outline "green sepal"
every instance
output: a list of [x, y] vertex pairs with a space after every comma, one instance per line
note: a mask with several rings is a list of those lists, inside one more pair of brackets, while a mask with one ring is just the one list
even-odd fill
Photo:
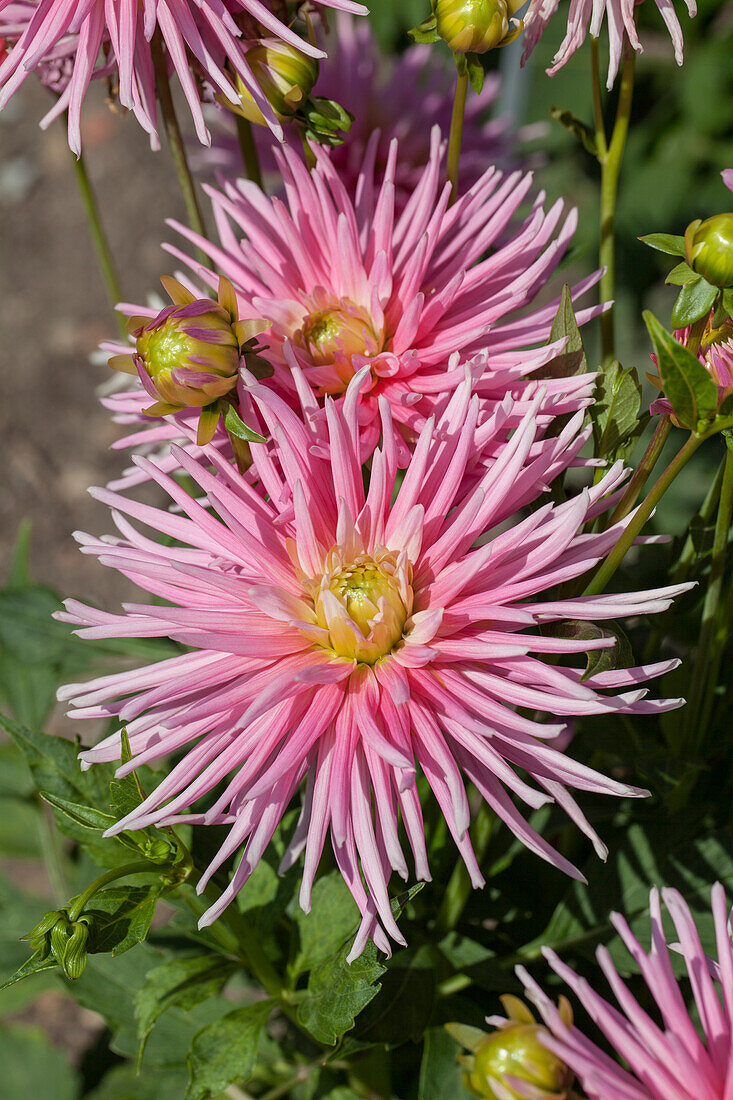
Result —
[[684, 237], [680, 236], [662, 233], [653, 233], [638, 237], [639, 240], [655, 250], [663, 252], [670, 255], [685, 256], [685, 250]]
[[700, 422], [708, 422], [718, 411], [718, 393], [717, 388], [707, 370], [691, 352], [677, 341], [663, 327], [650, 311], [644, 311], [643, 316], [657, 355], [659, 373], [665, 395], [672, 405], [676, 417], [684, 427], [695, 430]]
[[672, 311], [671, 320], [673, 327], [680, 329], [692, 324], [708, 314], [712, 308], [718, 293], [719, 289], [706, 282], [702, 277], [697, 277], [682, 287]]
[[729, 317], [733, 316], [733, 288], [726, 288], [723, 292], [721, 302], [727, 316]]
[[485, 72], [478, 55], [474, 53], [469, 53], [464, 55], [455, 55], [457, 60], [460, 57], [465, 57], [465, 70], [472, 88], [477, 95], [481, 94], [484, 84]]
[[691, 282], [699, 278], [684, 260], [677, 265], [670, 271], [665, 280], [665, 284], [684, 286]]
[[322, 97], [310, 96], [299, 112], [297, 117], [304, 129], [305, 136], [320, 144], [333, 146], [343, 143], [344, 135], [350, 131], [354, 116], [336, 101]]
[[431, 44], [441, 40], [437, 32], [437, 20], [434, 14], [421, 23], [408, 31], [408, 35], [417, 43], [422, 44]]
[[579, 140], [588, 153], [595, 157], [599, 155], [595, 135], [592, 129], [578, 118], [568, 109], [558, 106], [551, 106], [549, 113], [551, 118], [556, 121]]
[[224, 415], [224, 419], [225, 427], [229, 434], [248, 442], [261, 443], [266, 443], [265, 437], [256, 432], [244, 423], [233, 405], [229, 404]]

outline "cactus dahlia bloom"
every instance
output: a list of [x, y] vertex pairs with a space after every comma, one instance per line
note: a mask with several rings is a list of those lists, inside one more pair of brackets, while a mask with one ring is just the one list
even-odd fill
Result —
[[[176, 450], [181, 469], [206, 496], [203, 505], [147, 458], [135, 458], [178, 506], [175, 514], [103, 489], [93, 495], [111, 506], [122, 537], [111, 540], [79, 536], [83, 550], [141, 584], [161, 602], [129, 604], [119, 616], [69, 601], [62, 616], [88, 637], [169, 636], [192, 648], [182, 656], [60, 690], [76, 718], [116, 718], [127, 730], [134, 759], [119, 774], [175, 751], [182, 758], [136, 810], [113, 826], [112, 832], [175, 821], [228, 824], [231, 830], [200, 884], [243, 845], [245, 850], [226, 890], [201, 920], [212, 923], [246, 883], [301, 782], [306, 781], [301, 816], [284, 860], [287, 866], [304, 853], [301, 904], [308, 909], [313, 879], [328, 835], [339, 867], [364, 917], [351, 954], [358, 956], [370, 936], [386, 952], [391, 938], [404, 943], [390, 910], [388, 887], [391, 871], [409, 877], [397, 825], [401, 816], [419, 879], [430, 878], [416, 774], [424, 772], [476, 887], [483, 882], [470, 842], [466, 778], [528, 847], [573, 876], [578, 871], [527, 824], [508, 792], [534, 807], [555, 799], [603, 853], [604, 848], [567, 788], [630, 795], [643, 793], [597, 773], [547, 744], [563, 726], [534, 722], [513, 709], [525, 707], [560, 717], [610, 712], [650, 713], [676, 706], [678, 701], [648, 702], [641, 684], [677, 662], [600, 673], [584, 681], [583, 668], [545, 663], [543, 655], [577, 654], [589, 644], [549, 634], [546, 625], [568, 617], [596, 620], [663, 610], [679, 589], [541, 602], [543, 592], [589, 569], [617, 541], [620, 524], [598, 534], [583, 534], [585, 521], [612, 506], [624, 475], [619, 463], [595, 486], [562, 505], [545, 504], [501, 534], [495, 528], [536, 496], [549, 453], [530, 459], [539, 399], [473, 491], [463, 492], [464, 470], [472, 450], [479, 405], [467, 378], [438, 417], [427, 422], [397, 492], [396, 431], [388, 402], [381, 398], [382, 446], [374, 453], [366, 490], [360, 458], [358, 391], [368, 381], [366, 368], [352, 380], [342, 403], [327, 399], [324, 415], [303, 384], [304, 421], [274, 392], [249, 377], [248, 394], [271, 435], [271, 444], [251, 444], [252, 468], [243, 476], [208, 447], [202, 461]], [[120, 759], [119, 732], [81, 754], [85, 765]], [[135, 522], [174, 538], [165, 547], [136, 530]], [[563, 441], [569, 463], [587, 436]], [[310, 425], [322, 415], [327, 423], [328, 447]]]
[[712, 888], [712, 905], [718, 961], [707, 959], [687, 903], [676, 889], [663, 889], [661, 895], [680, 941], [672, 949], [683, 957], [694, 1002], [696, 1023], [691, 1018], [680, 983], [675, 976], [663, 925], [659, 890], [651, 891], [651, 950], [647, 954], [621, 915], [613, 914], [611, 919], [640, 972], [657, 1007], [653, 1017], [636, 1000], [617, 973], [607, 950], [600, 946], [596, 957], [619, 1007], [607, 1002], [587, 981], [579, 977], [548, 948], [543, 951], [553, 970], [568, 984], [623, 1065], [625, 1069], [574, 1026], [568, 1026], [542, 990], [522, 967], [517, 970], [529, 997], [536, 1004], [551, 1035], [543, 1037], [543, 1043], [573, 1070], [589, 1100], [729, 1100], [733, 1092], [733, 946], [724, 889], [719, 882]]
[[[246, 63], [243, 34], [260, 34], [259, 28], [318, 57], [324, 53], [301, 39], [260, 0], [208, 0], [114, 0], [0, 0], [0, 33], [10, 48], [0, 67], [0, 110], [33, 70], [45, 71], [60, 56], [66, 60], [66, 72], [60, 97], [40, 124], [44, 127], [68, 109], [69, 145], [78, 156], [81, 150], [80, 116], [82, 100], [93, 77], [117, 73], [119, 103], [133, 112], [157, 149], [159, 145], [154, 72], [151, 44], [154, 34], [159, 34], [164, 42], [168, 67], [174, 69], [190, 109], [199, 142], [211, 143], [201, 108], [199, 85], [202, 75], [216, 91], [233, 100], [237, 97], [236, 87], [227, 70], [227, 64], [259, 104], [270, 125], [281, 136], [282, 130]], [[352, 0], [319, 0], [327, 6], [365, 15], [367, 9]]]
[[[552, 76], [567, 63], [584, 42], [588, 32], [593, 37], [599, 37], [605, 15], [608, 22], [609, 45], [608, 90], [612, 87], [618, 72], [623, 50], [625, 35], [634, 50], [641, 53], [643, 48], [639, 40], [634, 19], [635, 6], [641, 0], [570, 0], [566, 35], [553, 60], [553, 64], [546, 72]], [[527, 60], [559, 6], [559, 0], [531, 0], [524, 18], [524, 49], [522, 64]], [[683, 35], [673, 0], [654, 0], [671, 37], [677, 64], [683, 64]], [[685, 0], [689, 16], [694, 17], [697, 11], [696, 0]]]
[[[270, 319], [272, 328], [261, 337], [269, 349], [262, 354], [274, 366], [273, 386], [287, 396], [295, 391], [286, 343], [317, 395], [343, 395], [352, 377], [367, 364], [369, 381], [360, 392], [363, 455], [373, 451], [380, 433], [379, 396], [385, 396], [408, 444], [435, 409], [442, 406], [465, 375], [460, 360], [483, 353], [483, 366], [476, 361], [476, 384], [486, 413], [505, 396], [507, 375], [513, 379], [513, 395], [517, 400], [530, 377], [558, 353], [558, 345], [546, 346], [558, 302], [532, 308], [534, 298], [544, 287], [570, 243], [576, 224], [575, 210], [564, 216], [561, 200], [545, 212], [540, 193], [522, 222], [512, 222], [532, 183], [532, 175], [489, 170], [448, 209], [449, 184], [442, 185], [440, 131], [433, 129], [430, 158], [402, 214], [393, 212], [398, 146], [393, 142], [382, 182], [374, 185], [375, 142], [371, 144], [362, 168], [356, 199], [350, 197], [328, 155], [316, 148], [317, 165], [311, 172], [289, 148], [275, 151], [285, 182], [286, 202], [266, 197], [257, 186], [245, 179], [226, 185], [223, 193], [210, 189], [221, 246], [210, 243], [175, 221], [174, 228], [203, 251], [233, 283], [239, 296], [241, 315]], [[587, 396], [587, 378], [548, 381], [547, 398]], [[175, 247], [167, 250], [200, 273], [200, 265]], [[575, 287], [576, 296], [595, 284], [595, 275]], [[580, 314], [581, 322], [598, 312], [592, 308]]]

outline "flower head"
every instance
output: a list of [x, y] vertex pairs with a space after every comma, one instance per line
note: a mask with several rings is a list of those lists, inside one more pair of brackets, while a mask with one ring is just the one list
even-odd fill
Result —
[[[638, 36], [634, 15], [638, 0], [570, 0], [566, 35], [553, 60], [553, 65], [546, 71], [552, 76], [568, 62], [583, 43], [588, 33], [593, 37], [599, 37], [604, 17], [607, 16], [609, 40], [609, 61], [607, 87], [611, 88], [617, 75], [626, 37], [634, 50], [641, 52], [642, 46]], [[522, 63], [527, 60], [559, 6], [559, 0], [531, 0], [524, 19], [525, 26], [524, 37], [525, 46]], [[671, 36], [677, 65], [683, 64], [683, 41], [682, 30], [672, 0], [654, 0]], [[696, 14], [696, 0], [685, 0], [690, 17]]]
[[702, 277], [713, 286], [723, 288], [733, 286], [733, 213], [722, 213], [703, 220], [697, 219], [688, 226], [685, 235], [685, 250], [687, 262], [694, 272]]
[[[202, 79], [228, 100], [237, 101], [237, 80], [249, 92], [278, 136], [282, 136], [281, 127], [247, 62], [246, 50], [268, 33], [316, 58], [324, 52], [304, 41], [259, 0], [230, 0], [227, 7], [219, 0], [146, 0], [141, 4], [111, 3], [95, 0], [0, 0], [0, 35], [11, 48], [0, 65], [0, 110], [32, 71], [48, 72], [61, 58], [65, 62], [60, 98], [41, 122], [44, 127], [68, 109], [69, 145], [79, 155], [81, 148], [80, 115], [82, 102], [92, 78], [116, 72], [120, 105], [131, 110], [150, 137], [154, 148], [159, 146], [153, 49], [155, 44], [164, 43], [166, 65], [175, 71], [190, 109], [199, 141], [208, 145], [211, 139], [202, 112], [200, 87]], [[352, 0], [318, 0], [326, 6], [365, 15], [367, 9]]]
[[[368, 365], [368, 378], [359, 395], [365, 457], [374, 449], [380, 432], [379, 398], [384, 395], [402, 429], [401, 462], [430, 413], [443, 406], [464, 376], [464, 360], [471, 357], [484, 418], [511, 391], [519, 402], [528, 379], [559, 352], [558, 345], [546, 345], [558, 303], [530, 308], [564, 253], [575, 229], [575, 212], [564, 215], [561, 201], [545, 212], [540, 193], [522, 222], [513, 221], [532, 185], [532, 176], [489, 169], [468, 192], [448, 208], [450, 186], [442, 184], [440, 132], [433, 130], [431, 156], [402, 214], [394, 213], [397, 143], [393, 141], [383, 181], [374, 183], [374, 142], [363, 166], [356, 199], [351, 198], [328, 155], [316, 149], [317, 165], [311, 172], [288, 147], [276, 153], [285, 180], [286, 202], [267, 198], [250, 180], [226, 185], [224, 193], [210, 189], [221, 246], [210, 243], [176, 222], [170, 224], [209, 255], [235, 286], [243, 315], [270, 319], [265, 356], [274, 368], [273, 386], [286, 396], [294, 396], [293, 361], [318, 396], [343, 395], [354, 375]], [[588, 376], [547, 382], [546, 395], [550, 403], [560, 394], [569, 402], [587, 400]], [[595, 282], [594, 275], [575, 288], [578, 295]], [[181, 250], [168, 248], [178, 259], [195, 266]], [[580, 322], [595, 313], [580, 313]]]
[[[624, 472], [617, 465], [595, 486], [558, 507], [547, 502], [503, 531], [496, 527], [534, 499], [554, 463], [571, 464], [587, 439], [580, 412], [549, 448], [532, 457], [541, 394], [475, 488], [464, 489], [480, 405], [467, 377], [440, 414], [427, 422], [397, 491], [396, 433], [388, 401], [380, 399], [382, 446], [373, 454], [367, 488], [360, 460], [359, 388], [369, 383], [366, 367], [351, 381], [343, 403], [328, 399], [322, 414], [296, 366], [303, 419], [271, 390], [249, 378], [247, 393], [272, 442], [251, 445], [252, 467], [242, 476], [210, 446], [199, 459], [175, 447], [172, 454], [205, 497], [203, 504], [147, 458], [135, 459], [175, 502], [178, 512], [151, 507], [106, 489], [93, 494], [111, 506], [122, 537], [114, 541], [79, 536], [83, 549], [143, 585], [159, 602], [128, 604], [120, 616], [68, 601], [64, 615], [85, 636], [169, 636], [192, 648], [185, 655], [62, 690], [76, 717], [115, 717], [128, 731], [133, 758], [118, 774], [175, 751], [182, 758], [140, 806], [113, 827], [112, 832], [175, 821], [229, 824], [230, 833], [202, 879], [201, 889], [218, 867], [244, 844], [244, 853], [227, 889], [201, 920], [211, 924], [248, 880], [293, 796], [307, 778], [302, 810], [285, 862], [305, 854], [300, 903], [309, 908], [311, 887], [326, 839], [364, 917], [351, 956], [359, 955], [370, 935], [383, 950], [403, 939], [390, 909], [388, 886], [392, 870], [409, 877], [397, 825], [401, 815], [419, 878], [430, 878], [415, 774], [423, 770], [476, 887], [483, 881], [471, 847], [466, 778], [528, 847], [573, 876], [579, 873], [524, 821], [507, 789], [534, 808], [555, 799], [603, 853], [603, 846], [567, 787], [627, 795], [643, 793], [592, 771], [547, 744], [563, 727], [535, 721], [514, 711], [522, 706], [560, 717], [609, 712], [656, 712], [679, 701], [648, 702], [638, 684], [675, 666], [674, 662], [583, 676], [583, 667], [544, 663], [543, 655], [573, 655], [597, 644], [550, 634], [552, 622], [569, 617], [592, 620], [663, 610], [678, 589], [574, 599], [538, 599], [546, 590], [586, 572], [619, 538], [619, 524], [597, 534], [583, 533], [587, 520], [613, 506]], [[81, 754], [86, 766], [120, 758], [120, 734]], [[131, 520], [174, 538], [164, 546], [138, 531]]]
[[524, 968], [517, 968], [528, 995], [537, 1006], [550, 1033], [542, 1042], [572, 1069], [589, 1100], [727, 1100], [733, 1088], [733, 950], [724, 888], [718, 883], [712, 889], [712, 906], [718, 962], [706, 958], [688, 904], [676, 889], [663, 889], [661, 895], [680, 941], [673, 949], [682, 955], [693, 996], [698, 1023], [693, 1023], [679, 981], [675, 976], [663, 925], [660, 892], [655, 887], [650, 895], [651, 949], [647, 954], [621, 915], [612, 914], [613, 924], [642, 975], [657, 1010], [653, 1016], [639, 1004], [620, 977], [606, 948], [598, 948], [597, 960], [619, 1007], [607, 1001], [547, 948], [543, 953], [553, 969], [570, 987], [625, 1068], [562, 1017]]

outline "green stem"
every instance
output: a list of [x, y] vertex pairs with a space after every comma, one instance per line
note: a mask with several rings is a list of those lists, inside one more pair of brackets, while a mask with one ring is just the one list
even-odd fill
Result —
[[120, 333], [126, 344], [128, 338], [127, 329], [123, 318], [115, 309], [122, 299], [122, 293], [108, 240], [101, 219], [98, 203], [88, 175], [83, 154], [78, 157], [72, 155], [75, 174], [80, 196], [85, 212], [93, 244], [109, 301], [113, 309]]
[[708, 585], [703, 605], [701, 625], [696, 652], [688, 711], [687, 727], [690, 732], [689, 741], [692, 747], [699, 745], [705, 730], [704, 719], [709, 718], [715, 688], [720, 657], [719, 647], [714, 644], [719, 621], [729, 534], [733, 513], [733, 451], [727, 450], [714, 536]]
[[104, 873], [91, 883], [71, 904], [68, 911], [68, 917], [71, 922], [76, 921], [83, 912], [86, 905], [93, 895], [97, 893], [102, 887], [119, 878], [134, 874], [148, 872], [159, 872], [160, 868], [147, 860], [137, 860], [112, 869]]
[[248, 178], [262, 189], [262, 175], [251, 122], [242, 116], [235, 113], [235, 117], [238, 139], [244, 165]]
[[188, 220], [191, 228], [202, 237], [206, 237], [206, 232], [186, 154], [185, 145], [181, 132], [174, 106], [160, 31], [156, 29], [151, 42], [151, 49], [155, 76], [156, 90], [172, 157], [186, 208]]
[[627, 526], [616, 544], [601, 565], [585, 589], [583, 595], [597, 595], [603, 591], [656, 506], [679, 473], [702, 443], [707, 436], [691, 433], [682, 448], [665, 469]]
[[[610, 143], [605, 148], [605, 136], [597, 155], [601, 168], [600, 223], [600, 240], [599, 257], [600, 265], [606, 269], [601, 278], [599, 287], [601, 302], [613, 302], [615, 294], [615, 218], [619, 176], [629, 127], [633, 94], [636, 54], [627, 40], [621, 75], [619, 94], [615, 121]], [[614, 305], [601, 315], [601, 335], [604, 366], [608, 367], [615, 358], [614, 317]], [[594, 84], [598, 84], [598, 53], [595, 49]], [[594, 104], [597, 97], [600, 102], [600, 87], [596, 94], [594, 86]]]
[[634, 507], [642, 489], [652, 472], [661, 454], [671, 429], [671, 421], [668, 415], [660, 417], [653, 435], [619, 503], [613, 512], [608, 522], [612, 525], [625, 517]]
[[451, 185], [450, 205], [457, 199], [458, 188], [459, 166], [466, 101], [468, 86], [468, 73], [457, 75], [449, 135], [447, 158], [447, 178]]
[[[455, 927], [473, 890], [468, 872], [463, 862], [459, 862], [454, 869], [447, 885], [435, 922], [435, 937], [444, 935]], [[492, 834], [495, 818], [487, 804], [482, 802], [476, 814], [471, 830], [471, 839], [477, 861], [480, 865], [488, 847]]]

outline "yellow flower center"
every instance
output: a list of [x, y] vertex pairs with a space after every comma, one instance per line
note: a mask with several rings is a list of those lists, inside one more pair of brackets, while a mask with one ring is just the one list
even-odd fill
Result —
[[392, 650], [401, 639], [405, 623], [412, 611], [411, 567], [394, 551], [383, 550], [372, 556], [361, 554], [348, 564], [343, 563], [339, 551], [335, 549], [330, 552], [327, 570], [318, 582], [312, 582], [314, 607], [319, 626], [328, 631], [330, 646], [337, 655], [371, 664]]
[[352, 356], [373, 357], [383, 351], [385, 341], [384, 334], [377, 331], [367, 311], [345, 297], [324, 308], [305, 314], [301, 327], [294, 334], [295, 342], [304, 349], [315, 367], [333, 367], [331, 380], [325, 381], [322, 386], [323, 392], [334, 393], [343, 392], [359, 366], [352, 363]]

